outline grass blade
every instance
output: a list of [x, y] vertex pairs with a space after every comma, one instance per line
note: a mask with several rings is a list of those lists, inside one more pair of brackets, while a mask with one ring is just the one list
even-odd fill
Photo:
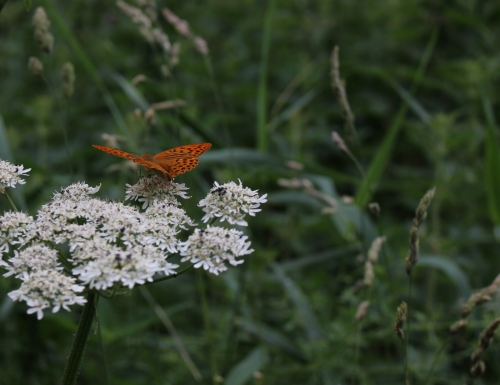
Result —
[[297, 308], [300, 314], [306, 330], [306, 332], [310, 340], [318, 340], [322, 338], [322, 332], [316, 317], [312, 311], [306, 298], [300, 290], [290, 278], [286, 275], [281, 267], [277, 264], [273, 264], [272, 268], [276, 276], [281, 282]]
[[484, 96], [482, 101], [484, 110], [486, 117], [486, 141], [485, 145], [486, 159], [486, 170], [485, 174], [489, 209], [489, 214], [493, 222], [496, 226], [500, 225], [500, 178], [498, 178], [498, 172], [500, 169], [500, 147], [496, 133], [498, 129], [495, 122], [491, 102], [487, 96]]
[[361, 185], [356, 195], [356, 203], [362, 208], [368, 204], [371, 198], [374, 189], [380, 180], [389, 160], [395, 142], [409, 107], [410, 103], [409, 95], [413, 95], [418, 87], [429, 62], [437, 42], [438, 33], [435, 29], [430, 38], [416, 73], [414, 81], [409, 93], [408, 97], [404, 98], [403, 103], [391, 124], [388, 132], [368, 169], [366, 176]]
[[8, 161], [13, 162], [12, 154], [11, 154], [7, 137], [4, 121], [2, 116], [0, 114], [0, 158]]
[[418, 262], [418, 267], [432, 267], [442, 271], [455, 285], [458, 293], [461, 298], [466, 298], [470, 295], [471, 291], [469, 280], [467, 276], [457, 263], [453, 260], [439, 255], [421, 255]]
[[262, 152], [266, 152], [268, 148], [268, 142], [266, 125], [267, 117], [267, 79], [268, 61], [269, 55], [271, 34], [273, 23], [272, 24], [276, 0], [270, 0], [266, 13], [261, 55], [260, 75], [259, 79], [257, 101], [257, 121], [258, 143], [258, 149]]
[[229, 372], [225, 379], [225, 385], [241, 385], [245, 384], [248, 380], [252, 378], [253, 373], [261, 370], [265, 363], [269, 360], [269, 356], [267, 350], [260, 348], [255, 348]]
[[305, 363], [307, 359], [299, 347], [289, 340], [289, 339], [279, 332], [262, 324], [258, 324], [248, 320], [241, 320], [240, 325], [247, 331], [260, 338], [262, 341], [274, 346], [298, 361]]

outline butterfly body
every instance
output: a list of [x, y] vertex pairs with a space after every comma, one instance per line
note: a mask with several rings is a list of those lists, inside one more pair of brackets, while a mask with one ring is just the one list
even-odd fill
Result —
[[92, 145], [98, 149], [116, 156], [125, 158], [145, 167], [147, 171], [151, 171], [160, 177], [169, 181], [177, 176], [190, 170], [198, 164], [198, 157], [211, 147], [211, 143], [200, 143], [198, 144], [191, 144], [177, 147], [167, 150], [155, 155], [147, 153], [138, 156], [128, 152], [113, 148], [97, 145]]

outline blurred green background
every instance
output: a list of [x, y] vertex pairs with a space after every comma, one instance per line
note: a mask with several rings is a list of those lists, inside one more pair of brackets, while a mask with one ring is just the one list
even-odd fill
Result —
[[[500, 270], [496, 233], [500, 220], [500, 152], [497, 123], [500, 77], [500, 3], [496, 0], [385, 0], [371, 2], [357, 0], [181, 1], [128, 1], [148, 14], [180, 49], [176, 67], [158, 44], [147, 41], [129, 17], [113, 3], [93, 0], [66, 2], [34, 1], [29, 11], [23, 1], [10, 0], [0, 12], [0, 158], [32, 168], [26, 184], [11, 191], [18, 206], [32, 215], [59, 189], [77, 180], [102, 186], [98, 196], [123, 200], [125, 183], [134, 183], [137, 174], [118, 159], [93, 149], [92, 144], [108, 144], [101, 134], [119, 135], [118, 148], [137, 153], [155, 153], [182, 144], [207, 141], [213, 144], [195, 169], [175, 180], [190, 187], [191, 198], [184, 207], [193, 218], [202, 218], [196, 203], [207, 193], [213, 182], [242, 181], [244, 185], [270, 195], [267, 203], [246, 229], [255, 251], [244, 264], [217, 277], [196, 271], [99, 304], [100, 335], [92, 332], [79, 379], [80, 384], [382, 384], [403, 384], [403, 346], [393, 330], [397, 305], [406, 299], [412, 315], [407, 357], [413, 384], [463, 384], [467, 380], [471, 356], [481, 330], [500, 313], [497, 297], [474, 311], [468, 329], [451, 339], [447, 328], [460, 317], [460, 306], [472, 292], [490, 284]], [[12, 303], [5, 294], [19, 287], [12, 278], [0, 280], [0, 384], [59, 384], [81, 309], [46, 315], [42, 321], [26, 314], [26, 304]], [[421, 258], [414, 271], [412, 297], [408, 299], [408, 279], [405, 269], [409, 232], [416, 207], [425, 192], [435, 186], [437, 191], [421, 233]], [[348, 141], [342, 109], [331, 86], [331, 52], [336, 44], [340, 50], [340, 72], [355, 119], [356, 134]], [[53, 53], [42, 53], [33, 37], [32, 16], [37, 6], [45, 6], [55, 40]], [[387, 236], [371, 288], [359, 289], [368, 249], [375, 236]], [[193, 34], [206, 40], [210, 54], [201, 54], [191, 39], [181, 36], [161, 14], [165, 6], [189, 24]], [[203, 379], [198, 381], [177, 350], [174, 340], [155, 310], [155, 303], [165, 311]], [[337, 213], [325, 213], [325, 201], [305, 190], [281, 187], [279, 179], [305, 178], [323, 195], [337, 200]], [[500, 347], [497, 340], [485, 353], [486, 371], [479, 384], [494, 384], [500, 382]], [[62, 96], [62, 65], [72, 61], [76, 73], [75, 92], [68, 102]], [[152, 121], [143, 116], [154, 103], [183, 99], [187, 105], [156, 112]], [[365, 174], [331, 140], [332, 131], [340, 132]], [[28, 57], [37, 56], [43, 63], [45, 80], [29, 74]], [[358, 305], [367, 299], [371, 304], [364, 319], [355, 320]], [[380, 204], [380, 216], [366, 209], [369, 202]], [[8, 202], [0, 196], [0, 211], [9, 210]], [[286, 165], [292, 160], [304, 165], [300, 170]]]

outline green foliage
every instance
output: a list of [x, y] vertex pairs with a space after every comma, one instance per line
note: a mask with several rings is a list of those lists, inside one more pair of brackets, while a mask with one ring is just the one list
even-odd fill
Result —
[[[201, 219], [196, 203], [214, 183], [241, 179], [244, 185], [269, 195], [269, 201], [246, 229], [255, 251], [243, 264], [219, 276], [205, 276], [203, 286], [192, 273], [147, 287], [168, 316], [205, 383], [248, 384], [404, 384], [403, 346], [393, 329], [397, 308], [403, 299], [409, 304], [411, 325], [406, 355], [411, 383], [434, 385], [467, 382], [471, 357], [481, 332], [500, 312], [496, 299], [473, 310], [467, 329], [450, 337], [449, 326], [460, 318], [460, 306], [473, 291], [489, 285], [500, 272], [496, 228], [500, 222], [500, 144], [498, 136], [500, 12], [499, 1], [333, 1], [329, 0], [168, 2], [169, 9], [189, 23], [192, 32], [207, 42], [210, 55], [202, 55], [191, 40], [180, 35], [161, 15], [162, 2], [157, 4], [157, 24], [180, 48], [179, 65], [164, 70], [170, 59], [157, 44], [146, 41], [134, 23], [112, 2], [11, 2], [0, 1], [0, 158], [32, 168], [26, 184], [10, 190], [16, 205], [32, 215], [60, 188], [80, 179], [93, 186], [101, 184], [100, 196], [123, 200], [125, 186], [137, 177], [122, 161], [93, 149], [92, 143], [103, 143], [102, 134], [120, 135], [117, 147], [136, 153], [154, 153], [183, 144], [210, 141], [214, 147], [201, 157], [198, 167], [177, 179], [190, 187], [189, 215]], [[197, 382], [167, 328], [137, 289], [99, 303], [98, 316], [102, 333], [91, 333], [79, 378], [81, 383], [118, 384], [188, 384]], [[12, 303], [5, 294], [17, 288], [17, 281], [0, 278], [0, 384], [52, 384], [60, 382], [81, 311], [48, 313], [41, 322], [26, 313], [25, 304]], [[412, 298], [404, 260], [409, 248], [409, 232], [416, 207], [423, 194], [435, 185], [436, 193], [420, 231], [421, 256], [412, 273]], [[355, 119], [356, 137], [344, 135], [343, 112], [330, 85], [330, 55], [335, 45], [340, 47], [340, 72]], [[44, 5], [55, 41], [51, 55], [42, 52], [33, 38], [32, 15], [39, 5]], [[375, 268], [372, 287], [360, 286], [370, 244], [378, 236], [388, 237]], [[484, 384], [500, 382], [500, 345], [496, 339], [485, 352]], [[76, 76], [72, 98], [64, 100], [62, 70], [65, 62], [73, 63]], [[353, 161], [332, 142], [332, 131], [337, 131], [367, 173], [363, 178]], [[185, 106], [156, 111], [151, 120], [146, 113], [158, 102], [184, 100]], [[31, 75], [27, 67], [30, 56], [38, 57], [44, 65], [44, 77]], [[371, 303], [363, 320], [355, 320], [357, 308], [365, 299]], [[311, 183], [286, 187], [294, 177]], [[367, 207], [374, 201], [381, 207], [379, 216]], [[0, 213], [10, 208], [0, 195]]]

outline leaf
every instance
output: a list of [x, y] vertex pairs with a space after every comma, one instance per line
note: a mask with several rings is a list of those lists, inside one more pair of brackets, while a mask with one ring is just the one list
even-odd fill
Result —
[[281, 113], [270, 122], [268, 128], [269, 131], [273, 131], [278, 126], [285, 121], [291, 116], [313, 101], [320, 93], [322, 89], [318, 88], [312, 90], [308, 92], [301, 97], [296, 101], [288, 108]]
[[301, 191], [290, 191], [287, 190], [268, 194], [268, 202], [278, 204], [298, 204], [308, 206], [310, 206], [312, 209], [320, 211], [323, 206], [318, 200], [312, 197]]
[[273, 24], [274, 11], [276, 4], [276, 0], [270, 0], [266, 11], [265, 22], [263, 33], [263, 37], [261, 49], [261, 56], [260, 73], [258, 86], [257, 103], [257, 119], [258, 149], [262, 152], [267, 152], [268, 146], [267, 119], [267, 77], [271, 35]]
[[13, 162], [12, 155], [10, 151], [9, 144], [9, 143], [4, 122], [2, 115], [0, 115], [0, 159], [6, 160], [12, 162]]
[[315, 184], [322, 193], [331, 197], [337, 201], [337, 212], [330, 216], [332, 221], [337, 229], [345, 239], [350, 241], [355, 239], [356, 234], [360, 234], [363, 238], [369, 242], [379, 235], [368, 215], [353, 204], [345, 204], [337, 192], [334, 183], [330, 178], [315, 175], [308, 178]]
[[[407, 113], [408, 107], [411, 101], [409, 96], [414, 94], [423, 77], [423, 75], [432, 55], [436, 44], [438, 34], [436, 29], [431, 36], [418, 68], [415, 77], [413, 84], [409, 92], [405, 98], [398, 112], [394, 118], [381, 145], [369, 167], [365, 177], [356, 195], [356, 202], [359, 207], [364, 208], [369, 202], [372, 196], [374, 190], [378, 184], [386, 168], [394, 146], [395, 142]], [[382, 75], [387, 81], [388, 75]]]
[[130, 82], [122, 76], [116, 73], [112, 73], [112, 77], [122, 89], [129, 98], [131, 100], [135, 103], [137, 107], [138, 107], [144, 111], [148, 109], [150, 106], [148, 102], [137, 88]]
[[498, 129], [494, 120], [494, 116], [491, 103], [487, 96], [483, 96], [482, 100], [487, 122], [486, 127], [485, 149], [486, 155], [485, 164], [486, 162], [486, 169], [485, 173], [488, 203], [489, 209], [489, 214], [493, 222], [496, 226], [500, 226], [500, 180], [499, 176], [500, 164], [500, 147], [496, 133]]
[[258, 324], [252, 321], [248, 320], [240, 320], [239, 323], [241, 326], [249, 332], [257, 336], [264, 341], [269, 344], [274, 346], [298, 361], [305, 363], [307, 359], [299, 347], [292, 342], [286, 337], [277, 331], [269, 327], [262, 324]]
[[247, 381], [252, 378], [253, 373], [257, 371], [261, 370], [265, 363], [269, 362], [269, 356], [267, 350], [263, 348], [255, 348], [242, 360], [236, 365], [232, 369], [225, 378], [224, 385], [243, 385]]
[[0, 303], [0, 321], [4, 321], [11, 313], [13, 308], [14, 303], [15, 302], [9, 298], [11, 297], [5, 296], [3, 300]]
[[311, 308], [307, 299], [301, 291], [295, 284], [293, 280], [286, 275], [281, 267], [277, 264], [273, 264], [272, 268], [276, 276], [282, 283], [298, 310], [300, 314], [308, 336], [310, 340], [318, 340], [322, 338], [322, 332], [318, 322]]
[[317, 252], [303, 256], [299, 256], [290, 261], [280, 263], [281, 268], [286, 272], [290, 271], [299, 270], [306, 267], [320, 263], [323, 264], [333, 259], [335, 259], [353, 254], [359, 254], [362, 250], [361, 245], [356, 244], [324, 251], [322, 252]]
[[458, 290], [461, 297], [468, 297], [471, 291], [469, 281], [467, 276], [455, 261], [449, 258], [437, 255], [421, 255], [418, 261], [418, 266], [423, 267], [432, 267], [436, 268], [440, 270], [454, 283]]

